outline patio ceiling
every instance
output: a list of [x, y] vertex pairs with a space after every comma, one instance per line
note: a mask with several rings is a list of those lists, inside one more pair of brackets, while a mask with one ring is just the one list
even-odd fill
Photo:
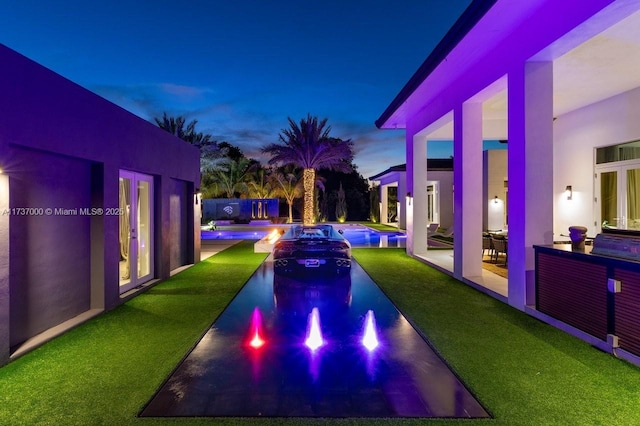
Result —
[[[558, 116], [619, 94], [640, 86], [640, 11], [636, 11], [640, 6], [640, 1], [625, 0], [611, 6], [584, 23], [531, 58], [535, 61], [553, 61], [554, 73], [554, 116]], [[506, 88], [483, 101], [484, 139], [507, 139], [506, 129], [507, 101]], [[451, 140], [453, 136], [453, 126], [450, 122], [428, 134], [428, 140]], [[502, 86], [506, 87], [506, 79]]]
[[554, 61], [554, 115], [558, 116], [640, 86], [640, 12], [636, 12], [631, 15], [579, 45]]

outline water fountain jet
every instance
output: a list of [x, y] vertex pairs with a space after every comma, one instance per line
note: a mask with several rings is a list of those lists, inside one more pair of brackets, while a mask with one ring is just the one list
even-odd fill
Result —
[[362, 344], [370, 351], [372, 351], [379, 346], [379, 339], [378, 341], [376, 326], [374, 314], [372, 310], [369, 310], [366, 315], [365, 321], [364, 332], [362, 340]]
[[314, 307], [309, 317], [307, 328], [307, 334], [305, 344], [308, 348], [314, 351], [321, 347], [324, 343], [320, 326], [319, 312], [317, 307]]

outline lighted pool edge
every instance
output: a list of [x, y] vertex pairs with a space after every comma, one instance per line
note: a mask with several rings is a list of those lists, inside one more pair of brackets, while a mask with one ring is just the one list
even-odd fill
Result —
[[[343, 236], [349, 241], [353, 248], [377, 247], [381, 248], [388, 247], [406, 247], [406, 236], [403, 232], [397, 231], [379, 231], [364, 227], [343, 228]], [[274, 226], [258, 230], [241, 230], [225, 229], [221, 230], [201, 231], [201, 241], [230, 240], [259, 240], [270, 234], [278, 226]]]

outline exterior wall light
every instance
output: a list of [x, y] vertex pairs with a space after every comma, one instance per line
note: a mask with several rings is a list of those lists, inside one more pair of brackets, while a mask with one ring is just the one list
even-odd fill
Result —
[[499, 199], [497, 195], [495, 196], [494, 197], [494, 201], [493, 199], [494, 204], [498, 204], [499, 203]]
[[567, 185], [565, 191], [566, 199], [568, 200], [572, 200], [572, 187], [571, 185]]
[[406, 198], [408, 205], [411, 205], [412, 203], [412, 196], [411, 192], [407, 192]]

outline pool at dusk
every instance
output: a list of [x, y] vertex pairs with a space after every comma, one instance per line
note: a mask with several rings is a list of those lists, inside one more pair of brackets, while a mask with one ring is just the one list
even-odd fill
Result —
[[[406, 247], [406, 235], [400, 231], [382, 232], [363, 226], [347, 226], [333, 225], [337, 229], [342, 229], [346, 239], [351, 243], [352, 247]], [[229, 226], [222, 229], [207, 231], [201, 231], [201, 239], [204, 240], [246, 239], [251, 240], [259, 240], [267, 235], [278, 226], [264, 227], [235, 227]]]
[[339, 278], [318, 276], [301, 278], [274, 275], [272, 262], [267, 259], [209, 328], [200, 341], [178, 366], [139, 415], [146, 417], [287, 417], [367, 418], [410, 417], [485, 418], [490, 416], [464, 385], [355, 261], [350, 274]]

